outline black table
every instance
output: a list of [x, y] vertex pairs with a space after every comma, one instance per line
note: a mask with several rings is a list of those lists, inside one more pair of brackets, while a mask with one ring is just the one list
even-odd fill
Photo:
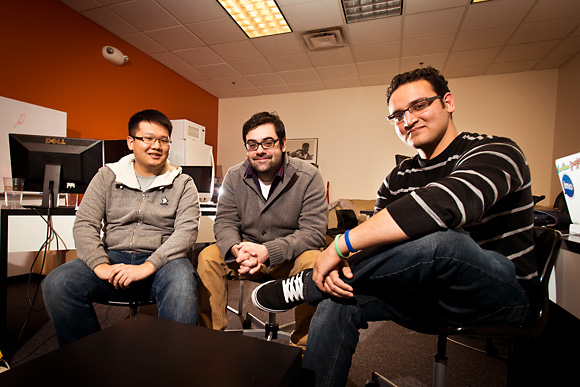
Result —
[[204, 386], [251, 387], [297, 386], [301, 365], [301, 349], [229, 332], [222, 332], [161, 319], [145, 315], [138, 315], [108, 328], [0, 374], [0, 385], [4, 387], [41, 385], [110, 387], [115, 386]]

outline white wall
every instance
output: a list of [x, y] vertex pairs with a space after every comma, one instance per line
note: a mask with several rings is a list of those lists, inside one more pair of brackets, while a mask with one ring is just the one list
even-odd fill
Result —
[[[398, 153], [411, 155], [415, 152], [401, 142], [386, 119], [388, 112], [385, 99], [386, 86], [378, 86], [265, 96], [225, 99], [220, 99], [218, 126], [218, 164], [222, 165], [224, 173], [230, 167], [243, 160], [246, 156], [241, 137], [242, 124], [254, 113], [260, 111], [276, 111], [284, 122], [288, 139], [316, 137], [319, 141], [318, 163], [324, 180], [330, 182], [330, 201], [345, 198], [374, 199], [378, 188], [385, 176], [394, 166], [394, 155]], [[455, 95], [457, 107], [454, 119], [459, 130], [500, 135], [510, 137], [520, 144], [526, 155], [532, 169], [533, 191], [535, 195], [550, 195], [550, 175], [554, 167], [551, 153], [555, 127], [556, 97], [558, 73], [557, 69], [512, 74], [453, 79], [449, 80], [451, 92]]]

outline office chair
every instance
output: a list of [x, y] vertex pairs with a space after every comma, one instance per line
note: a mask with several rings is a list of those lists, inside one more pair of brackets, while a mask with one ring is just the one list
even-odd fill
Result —
[[337, 223], [337, 227], [333, 228], [327, 229], [327, 235], [333, 238], [338, 234], [342, 234], [348, 230], [353, 228], [358, 225], [358, 219], [355, 211], [351, 209], [336, 209]]
[[[247, 311], [244, 318], [243, 306], [244, 298], [244, 283], [250, 280], [239, 280], [239, 296], [237, 309], [229, 305], [227, 306], [227, 310], [238, 316], [242, 325], [242, 330], [225, 330], [228, 332], [240, 333], [246, 336], [253, 337], [262, 337], [269, 341], [275, 340], [279, 339], [289, 343], [291, 339], [291, 334], [295, 328], [295, 322], [290, 323], [280, 326], [277, 321], [276, 313], [268, 313], [268, 322], [262, 321], [251, 313]], [[252, 326], [256, 326], [259, 328], [252, 328]]]
[[129, 317], [133, 317], [137, 315], [139, 310], [139, 306], [144, 306], [156, 304], [156, 301], [152, 299], [142, 300], [123, 301], [101, 300], [95, 302], [97, 303], [112, 306], [124, 307], [128, 307], [130, 310]]
[[[519, 326], [506, 323], [500, 323], [459, 327], [433, 328], [412, 324], [400, 324], [406, 328], [422, 333], [438, 336], [437, 351], [434, 356], [433, 387], [445, 387], [447, 360], [446, 351], [447, 337], [454, 335], [473, 335], [491, 337], [510, 337], [510, 350], [508, 364], [508, 386], [518, 385], [521, 381], [516, 380], [515, 369], [521, 365], [517, 361], [520, 356], [526, 354], [526, 350], [522, 344], [527, 340], [537, 338], [543, 330], [547, 323], [549, 302], [548, 286], [552, 270], [556, 262], [563, 235], [557, 230], [535, 227], [534, 230], [537, 265], [540, 276], [540, 284], [536, 300], [537, 304], [532, 306], [533, 318], [526, 324]], [[377, 372], [373, 372], [371, 379], [365, 386], [396, 387], [393, 383]]]

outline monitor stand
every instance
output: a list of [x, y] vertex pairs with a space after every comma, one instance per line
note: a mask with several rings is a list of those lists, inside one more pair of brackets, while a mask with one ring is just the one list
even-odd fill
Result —
[[58, 208], [59, 189], [61, 168], [61, 165], [47, 164], [46, 163], [45, 168], [42, 199], [42, 203], [40, 206], [36, 206], [32, 205], [24, 206], [26, 208]]

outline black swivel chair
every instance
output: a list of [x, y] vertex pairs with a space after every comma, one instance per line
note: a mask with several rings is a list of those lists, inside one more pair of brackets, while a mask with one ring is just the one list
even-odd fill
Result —
[[355, 211], [351, 209], [336, 209], [337, 223], [337, 228], [331, 228], [327, 230], [327, 235], [333, 238], [337, 235], [345, 233], [346, 231], [355, 227], [358, 225], [358, 220]]
[[[279, 339], [289, 343], [291, 339], [291, 334], [295, 328], [295, 322], [281, 325], [277, 322], [276, 313], [268, 313], [268, 322], [262, 321], [250, 312], [246, 312], [245, 317], [243, 312], [244, 294], [244, 285], [247, 280], [239, 280], [239, 287], [238, 310], [228, 304], [227, 310], [238, 316], [242, 325], [242, 330], [225, 330], [228, 332], [240, 333], [246, 336], [261, 338], [263, 338], [269, 341]], [[252, 326], [256, 326], [259, 328], [252, 328]]]
[[[407, 328], [422, 333], [438, 336], [437, 352], [434, 356], [433, 386], [438, 387], [445, 386], [447, 360], [446, 351], [447, 336], [458, 335], [473, 335], [489, 337], [510, 337], [510, 351], [508, 365], [508, 386], [520, 385], [521, 381], [516, 380], [516, 369], [522, 365], [517, 361], [521, 356], [526, 354], [526, 342], [539, 336], [546, 325], [548, 317], [549, 298], [548, 287], [550, 276], [555, 265], [562, 240], [562, 234], [557, 230], [536, 227], [534, 230], [538, 272], [540, 276], [540, 285], [537, 296], [538, 301], [534, 311], [534, 316], [527, 324], [520, 326], [505, 323], [436, 329], [414, 325], [402, 325]], [[375, 372], [367, 386], [381, 386], [396, 387], [392, 382]]]
[[96, 302], [100, 304], [112, 306], [126, 307], [130, 308], [129, 317], [133, 317], [137, 315], [139, 310], [139, 307], [143, 306], [152, 305], [156, 303], [156, 301], [151, 299], [146, 300], [142, 300], [122, 301], [102, 300]]

